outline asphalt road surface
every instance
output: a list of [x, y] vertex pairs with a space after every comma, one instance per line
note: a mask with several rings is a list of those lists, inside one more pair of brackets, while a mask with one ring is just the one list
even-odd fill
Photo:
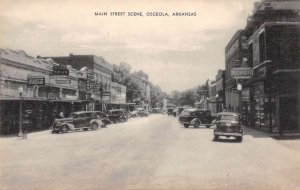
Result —
[[293, 190], [300, 189], [300, 139], [290, 140], [275, 140], [260, 132], [251, 129], [247, 129], [242, 143], [229, 139], [222, 139], [218, 142], [213, 141], [213, 130], [203, 126], [199, 128], [185, 128], [179, 124], [177, 118], [159, 114], [150, 116], [146, 118], [133, 118], [126, 123], [114, 124], [96, 131], [72, 132], [65, 134], [52, 134], [48, 131], [38, 132], [29, 134], [26, 140], [15, 137], [0, 138], [0, 189], [20, 189], [24, 190], [61, 189], [152, 189], [243, 189], [256, 190], [261, 189], [265, 190], [272, 189]]

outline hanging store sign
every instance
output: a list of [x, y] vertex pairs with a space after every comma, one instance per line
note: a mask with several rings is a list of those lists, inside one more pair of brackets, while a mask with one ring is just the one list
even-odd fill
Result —
[[248, 79], [252, 77], [253, 73], [253, 71], [251, 67], [238, 67], [236, 68], [232, 68], [231, 72], [231, 76], [235, 79]]
[[67, 79], [63, 80], [64, 79], [60, 80], [55, 80], [55, 83], [58, 84], [71, 84], [71, 79]]
[[87, 76], [86, 84], [86, 88], [87, 90], [91, 90], [93, 88], [91, 88], [94, 83], [95, 85], [94, 77], [94, 73], [92, 71], [88, 71]]
[[53, 66], [53, 69], [52, 74], [55, 75], [69, 75], [69, 70], [66, 66], [62, 65], [58, 65], [60, 66]]
[[45, 85], [45, 77], [37, 76], [28, 76], [27, 80], [27, 84], [28, 86], [41, 85]]
[[98, 90], [102, 89], [102, 84], [96, 83], [90, 83], [90, 89], [98, 89]]

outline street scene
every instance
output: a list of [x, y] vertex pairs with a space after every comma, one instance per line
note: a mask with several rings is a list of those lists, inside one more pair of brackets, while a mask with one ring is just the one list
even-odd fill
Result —
[[0, 30], [0, 190], [29, 189], [137, 189], [228, 189], [232, 190], [249, 189], [267, 190], [300, 189], [300, 4], [300, 0], [232, 0], [224, 1], [188, 0], [184, 1], [172, 0], [172, 4], [163, 0], [152, 3], [146, 0], [123, 3], [105, 0], [101, 3], [93, 0], [87, 2], [79, 1], [13, 1], [5, 0], [0, 3], [0, 7], [6, 7], [0, 14], [1, 25]]
[[164, 114], [157, 114], [146, 117], [131, 118], [127, 123], [112, 124], [106, 128], [101, 128], [96, 131], [72, 132], [53, 136], [49, 130], [29, 134], [26, 141], [14, 138], [1, 139], [1, 152], [3, 156], [1, 162], [1, 189], [56, 189], [228, 189], [299, 189], [300, 155], [300, 140], [276, 140], [263, 133], [253, 129], [245, 128], [244, 143], [237, 142], [232, 138], [222, 138], [218, 141], [213, 141], [213, 128], [202, 126], [198, 128], [185, 128], [179, 124], [178, 119]]

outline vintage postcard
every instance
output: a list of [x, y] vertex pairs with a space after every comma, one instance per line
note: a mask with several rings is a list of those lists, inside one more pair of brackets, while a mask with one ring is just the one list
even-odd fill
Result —
[[124, 190], [183, 190], [187, 189], [212, 190], [273, 190], [300, 189], [300, 4], [300, 0], [129, 0], [120, 1], [114, 0], [64, 0], [1, 0], [0, 8], [0, 189], [7, 190]]

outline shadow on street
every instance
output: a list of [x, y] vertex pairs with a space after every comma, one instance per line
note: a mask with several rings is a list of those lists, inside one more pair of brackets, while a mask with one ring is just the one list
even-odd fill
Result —
[[257, 129], [253, 129], [248, 127], [244, 127], [244, 135], [249, 135], [253, 137], [254, 138], [270, 138], [270, 134], [267, 133], [259, 130]]
[[225, 138], [227, 137], [223, 138], [221, 137], [220, 139], [220, 137], [217, 139], [212, 139], [212, 142], [221, 143], [243, 143], [238, 140], [234, 138]]

